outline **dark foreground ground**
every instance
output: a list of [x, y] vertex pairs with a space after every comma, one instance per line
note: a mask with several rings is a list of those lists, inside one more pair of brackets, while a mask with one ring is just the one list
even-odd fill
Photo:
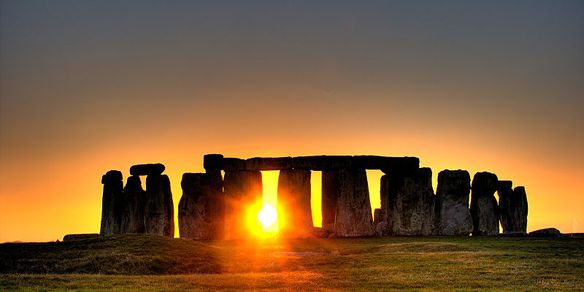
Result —
[[219, 289], [283, 289], [287, 290], [326, 289], [449, 289], [507, 289], [511, 290], [540, 289], [584, 290], [584, 238], [470, 238], [414, 237], [355, 239], [344, 239], [247, 242], [200, 242], [143, 235], [124, 235], [104, 238], [52, 243], [0, 244], [0, 290], [91, 289], [146, 290]]

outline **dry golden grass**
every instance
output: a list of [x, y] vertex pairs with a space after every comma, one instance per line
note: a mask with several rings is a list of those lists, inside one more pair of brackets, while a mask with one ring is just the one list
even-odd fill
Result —
[[126, 235], [72, 242], [33, 244], [0, 244], [0, 290], [39, 290], [80, 289], [155, 290], [229, 290], [252, 289], [301, 290], [343, 289], [347, 290], [364, 289], [467, 290], [485, 289], [508, 290], [580, 290], [584, 289], [584, 238], [561, 238], [547, 239], [525, 238], [399, 237], [389, 238], [271, 241], [253, 242], [216, 241], [200, 242], [143, 235]]

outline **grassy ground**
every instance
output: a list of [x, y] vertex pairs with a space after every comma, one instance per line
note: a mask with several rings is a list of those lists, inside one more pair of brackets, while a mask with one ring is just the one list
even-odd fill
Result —
[[584, 290], [584, 238], [537, 239], [533, 238], [478, 238], [412, 237], [357, 239], [343, 239], [246, 242], [199, 242], [142, 235], [127, 235], [70, 242], [31, 244], [0, 244], [0, 290], [89, 289], [149, 290], [180, 289], [276, 289], [295, 290], [318, 289], [392, 289], [396, 288], [419, 289], [507, 289], [511, 290], [538, 289]]

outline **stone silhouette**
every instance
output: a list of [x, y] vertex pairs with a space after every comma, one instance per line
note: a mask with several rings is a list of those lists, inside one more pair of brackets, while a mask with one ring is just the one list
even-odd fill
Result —
[[338, 171], [322, 171], [322, 192], [321, 206], [322, 218], [322, 228], [330, 233], [334, 232], [334, 228], [336, 215], [337, 211], [337, 204], [339, 192], [338, 190], [339, 180], [339, 175]]
[[307, 237], [312, 234], [312, 229], [313, 225], [311, 203], [311, 183], [310, 185], [311, 173], [309, 170], [286, 170], [280, 170], [278, 182], [278, 192], [277, 197], [278, 205], [285, 210], [284, 214], [284, 218], [279, 218], [282, 222], [280, 232], [284, 237]]
[[338, 172], [338, 177], [336, 189], [338, 193], [337, 198], [336, 216], [335, 220], [334, 231], [335, 236], [340, 237], [351, 237], [370, 236], [374, 234], [371, 207], [367, 179], [366, 173], [364, 169], [340, 169]]
[[[438, 187], [434, 196], [431, 180], [433, 172], [428, 168], [421, 168], [417, 157], [345, 156], [258, 157], [248, 159], [226, 158], [219, 154], [206, 154], [204, 158], [205, 173], [185, 173], [181, 182], [183, 194], [179, 203], [179, 230], [181, 238], [200, 239], [240, 239], [250, 237], [250, 232], [262, 230], [256, 214], [262, 207], [262, 179], [260, 170], [281, 170], [278, 182], [278, 206], [288, 218], [283, 218], [281, 236], [296, 237], [314, 236], [321, 237], [343, 237], [405, 235], [480, 235], [497, 235], [500, 220], [505, 234], [525, 234], [527, 225], [527, 199], [524, 187], [513, 188], [510, 181], [499, 181], [493, 173], [477, 173], [472, 182], [472, 196], [469, 210], [470, 174], [463, 170], [444, 170], [438, 174]], [[173, 204], [169, 178], [164, 174], [164, 164], [137, 164], [130, 168], [130, 175], [124, 188], [121, 172], [113, 170], [102, 176], [103, 192], [100, 236], [122, 233], [148, 233], [172, 237], [174, 233]], [[313, 227], [311, 212], [311, 171], [322, 171], [322, 228]], [[375, 169], [383, 171], [380, 194], [381, 208], [376, 210], [372, 220], [366, 169]], [[146, 175], [146, 190], [142, 189], [140, 175]], [[499, 197], [499, 205], [493, 195], [496, 190]]]
[[421, 168], [411, 173], [392, 173], [385, 175], [381, 178], [381, 198], [383, 214], [386, 214], [385, 221], [387, 225], [387, 230], [384, 234], [397, 235], [432, 235], [434, 222], [434, 193], [432, 185], [432, 173], [430, 168]]
[[165, 169], [165, 165], [158, 163], [154, 164], [145, 164], [133, 165], [130, 169], [130, 174], [135, 176], [144, 175], [159, 175], [163, 173]]
[[467, 236], [473, 231], [473, 224], [469, 208], [470, 176], [468, 172], [464, 170], [442, 170], [438, 176], [438, 185], [436, 195], [436, 199], [435, 216], [436, 220], [435, 227], [435, 233], [438, 235], [463, 235]]
[[169, 179], [166, 175], [155, 174], [147, 175], [146, 182], [146, 192], [144, 216], [145, 216], [145, 233], [173, 237], [174, 235], [174, 230], [173, 203]]
[[490, 236], [497, 235], [499, 232], [499, 217], [497, 200], [494, 196], [494, 194], [497, 189], [498, 179], [495, 174], [487, 172], [480, 172], [475, 174], [472, 183], [472, 190], [470, 210], [473, 221], [473, 236], [485, 235]]
[[501, 225], [503, 229], [503, 233], [526, 233], [527, 223], [527, 216], [528, 210], [527, 199], [524, 187], [517, 187], [513, 190], [511, 181], [500, 181], [498, 187], [497, 191], [499, 198], [500, 219]]
[[100, 234], [102, 236], [120, 233], [120, 226], [121, 222], [120, 213], [120, 207], [118, 201], [121, 199], [123, 190], [123, 177], [121, 172], [116, 170], [110, 170], [104, 175], [102, 177], [101, 181], [103, 185], [102, 212]]
[[[261, 204], [262, 198], [262, 180], [260, 171], [231, 171], [229, 170], [225, 172], [224, 181], [225, 203], [225, 239], [241, 239], [249, 237], [249, 233], [253, 230], [261, 230], [261, 225], [255, 219], [256, 214], [248, 214], [250, 207], [256, 204]], [[252, 220], [247, 220], [251, 217]]]
[[183, 193], [179, 202], [178, 211], [179, 232], [181, 238], [197, 239], [201, 240], [214, 239], [213, 215], [210, 209], [210, 202], [213, 195], [209, 178], [207, 174], [197, 173], [185, 173], [182, 178], [181, 185]]
[[121, 212], [121, 225], [119, 233], [123, 234], [128, 233], [144, 233], [145, 229], [144, 220], [144, 205], [146, 193], [142, 188], [141, 181], [139, 176], [129, 176], [126, 185], [123, 190]]

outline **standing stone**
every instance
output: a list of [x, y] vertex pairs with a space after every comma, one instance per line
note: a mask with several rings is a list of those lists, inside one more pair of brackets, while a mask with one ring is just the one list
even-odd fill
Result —
[[223, 167], [223, 155], [219, 154], [208, 154], [204, 156], [204, 166], [209, 185], [208, 206], [210, 225], [210, 237], [213, 239], [225, 239], [225, 196], [223, 190], [223, 180], [221, 172], [221, 168]]
[[526, 192], [524, 186], [519, 186], [514, 189], [513, 194], [512, 204], [513, 216], [514, 219], [512, 227], [518, 231], [522, 232], [526, 232], [527, 228], [528, 204]]
[[241, 239], [249, 237], [250, 232], [260, 230], [262, 228], [257, 219], [257, 215], [249, 212], [253, 212], [251, 207], [257, 204], [261, 207], [263, 197], [262, 188], [262, 177], [260, 171], [226, 171], [224, 179], [225, 205], [225, 239]]
[[182, 178], [181, 185], [183, 191], [178, 208], [179, 233], [181, 238], [185, 238], [201, 240], [214, 239], [213, 220], [210, 208], [210, 199], [213, 194], [211, 188], [209, 178], [207, 174], [196, 173], [185, 173]]
[[503, 233], [507, 233], [519, 231], [513, 228], [513, 223], [514, 219], [513, 216], [512, 203], [511, 201], [513, 196], [512, 181], [499, 181], [497, 187], [497, 194], [499, 198], [499, 217], [501, 225], [503, 229]]
[[340, 184], [339, 181], [339, 171], [332, 171], [322, 171], [322, 193], [321, 205], [322, 219], [322, 228], [330, 233], [334, 233], [334, 228], [337, 210], [337, 203], [340, 190], [339, 189]]
[[121, 222], [120, 233], [124, 234], [129, 233], [144, 233], [145, 229], [144, 224], [144, 202], [146, 194], [142, 187], [140, 177], [138, 176], [129, 176], [126, 185], [124, 188], [122, 198], [123, 204], [121, 208]]
[[120, 232], [120, 218], [119, 203], [117, 203], [121, 198], [123, 189], [122, 172], [115, 170], [111, 170], [102, 176], [103, 191], [102, 204], [102, 214], [100, 232], [101, 236], [116, 234]]
[[340, 237], [348, 237], [371, 236], [374, 234], [372, 219], [372, 215], [368, 187], [366, 172], [364, 169], [339, 169], [339, 193], [337, 203], [337, 211], [335, 223], [335, 236]]
[[438, 176], [438, 183], [436, 199], [435, 216], [436, 220], [435, 229], [435, 233], [439, 235], [463, 235], [467, 236], [473, 231], [473, 225], [469, 207], [470, 177], [468, 172], [464, 170], [442, 170]]
[[497, 235], [499, 232], [499, 221], [498, 204], [494, 195], [494, 194], [497, 189], [498, 179], [495, 174], [487, 172], [480, 172], [475, 174], [472, 183], [472, 190], [470, 211], [473, 221], [473, 236], [478, 236], [482, 235], [489, 236]]
[[171, 237], [174, 237], [173, 204], [170, 183], [167, 175], [148, 175], [146, 179], [145, 219], [145, 232], [149, 234], [154, 234]]
[[285, 210], [282, 227], [279, 233], [286, 237], [308, 237], [311, 233], [313, 225], [311, 206], [311, 172], [308, 170], [281, 170], [279, 174], [278, 185], [278, 197], [277, 195], [278, 206]]
[[395, 235], [431, 235], [433, 231], [434, 197], [434, 193], [432, 185], [432, 173], [430, 168], [421, 168], [410, 174], [395, 174], [391, 173], [382, 177], [382, 181], [384, 193], [381, 194], [384, 209], [383, 213], [387, 214], [387, 221], [388, 234]]

